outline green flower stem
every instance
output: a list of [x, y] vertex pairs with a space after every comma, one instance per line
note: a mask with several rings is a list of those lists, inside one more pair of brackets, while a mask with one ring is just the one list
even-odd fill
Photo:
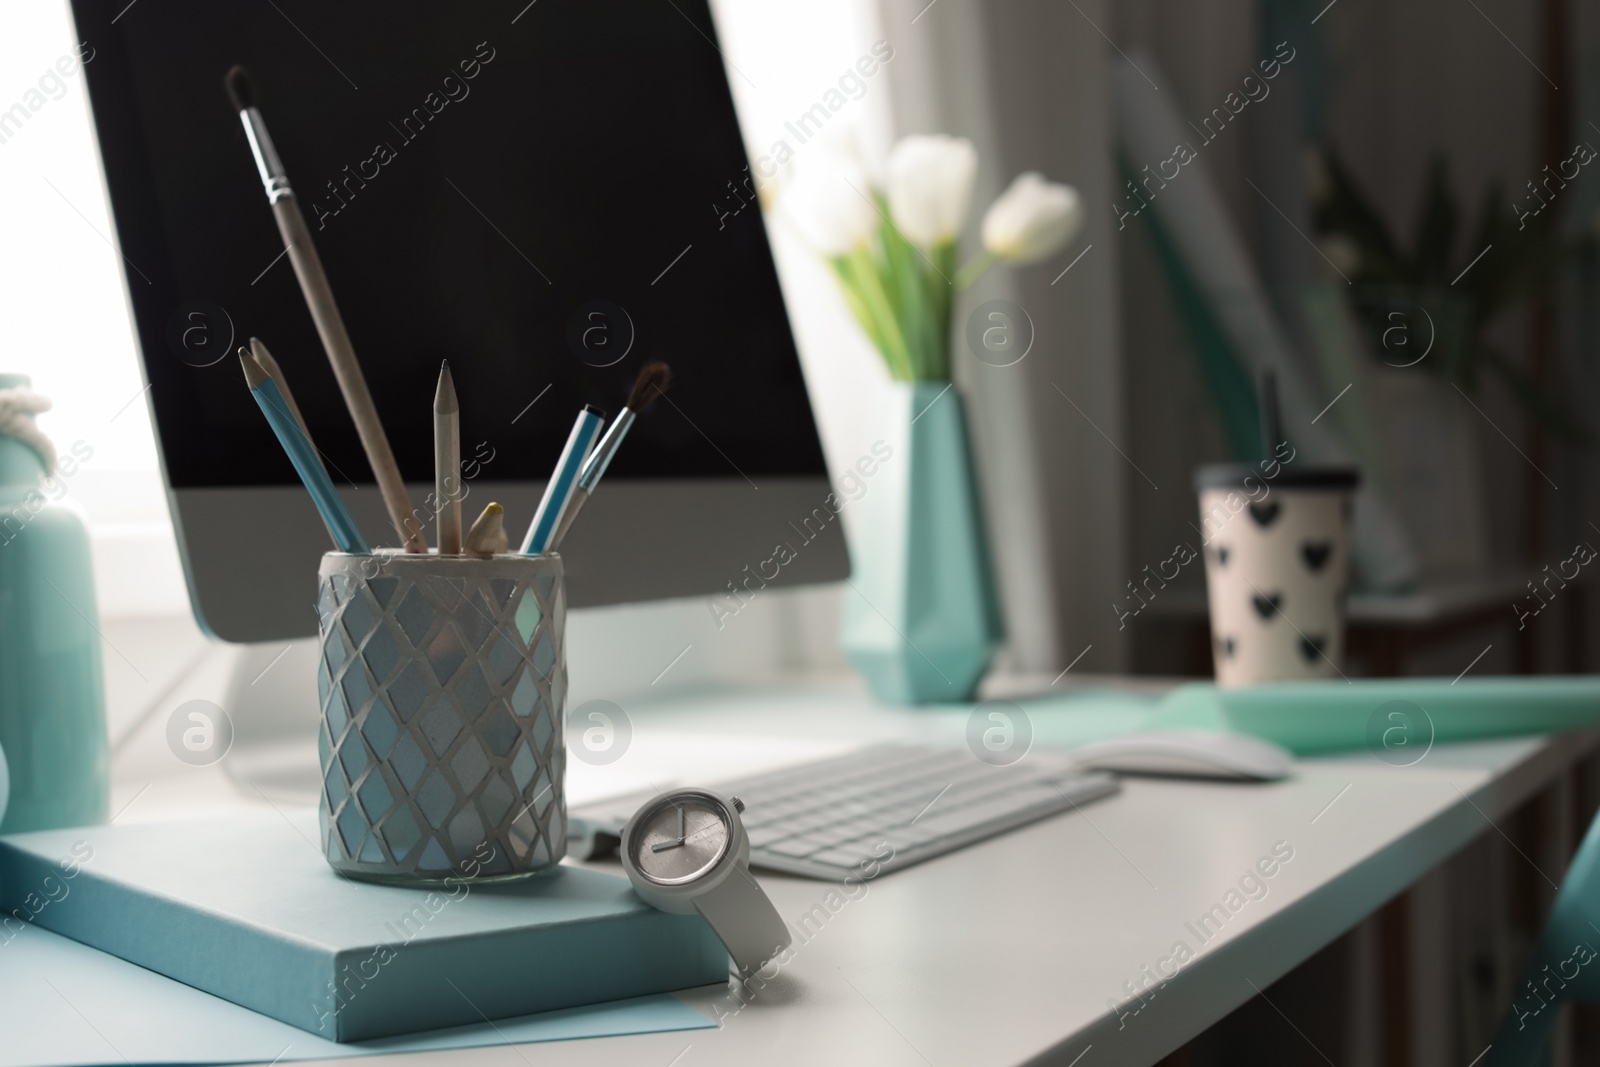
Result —
[[929, 379], [950, 380], [950, 354], [951, 318], [957, 286], [954, 280], [956, 248], [952, 238], [935, 245], [931, 251], [932, 270], [924, 274], [929, 309], [930, 351]]
[[878, 348], [885, 358], [892, 376], [898, 380], [911, 380], [915, 377], [913, 364], [903, 333], [869, 250], [863, 246], [855, 249], [841, 260], [841, 274], [847, 289], [853, 290], [875, 327], [869, 329], [869, 336], [875, 335]]
[[919, 270], [921, 264], [920, 253], [891, 225], [886, 223], [880, 228], [884, 254], [884, 285], [894, 305], [897, 318], [906, 341], [913, 379], [921, 380], [927, 377], [934, 357], [935, 335], [928, 305], [926, 289]]
[[839, 288], [852, 312], [872, 343], [881, 352], [885, 349], [880, 330], [865, 302], [852, 283], [849, 265], [846, 257], [836, 256], [827, 260], [833, 269], [840, 284]]
[[957, 290], [964, 290], [974, 283], [996, 263], [1000, 261], [1001, 257], [989, 251], [984, 251], [973, 258], [963, 265], [955, 278], [955, 286]]

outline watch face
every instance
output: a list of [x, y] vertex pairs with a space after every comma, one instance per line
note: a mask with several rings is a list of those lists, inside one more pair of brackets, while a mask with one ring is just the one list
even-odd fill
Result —
[[720, 803], [703, 795], [683, 793], [667, 796], [639, 820], [631, 839], [631, 862], [648, 880], [665, 885], [685, 884], [710, 872], [727, 852], [731, 834], [729, 817]]

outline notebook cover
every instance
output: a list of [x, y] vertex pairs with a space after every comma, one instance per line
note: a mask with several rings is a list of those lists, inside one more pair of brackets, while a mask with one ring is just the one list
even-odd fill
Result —
[[[334, 1043], [33, 925], [24, 927], [0, 948], [0, 1067], [214, 1067], [225, 1064], [279, 1064], [425, 1051], [446, 1052], [461, 1049], [712, 1028], [717, 1024], [669, 993], [355, 1043]], [[491, 1067], [516, 1067], [517, 1058], [501, 1053]], [[538, 1062], [540, 1051], [522, 1051], [529, 1061]], [[433, 1064], [454, 1062], [456, 1057], [433, 1057]]]
[[723, 982], [728, 975], [726, 952], [702, 917], [663, 914], [640, 901], [624, 878], [568, 867], [518, 883], [492, 884], [463, 874], [435, 890], [352, 882], [337, 875], [320, 856], [314, 812], [252, 813], [221, 820], [48, 831], [0, 837], [0, 905], [6, 922], [28, 921], [274, 1018], [338, 1042], [364, 1040]]

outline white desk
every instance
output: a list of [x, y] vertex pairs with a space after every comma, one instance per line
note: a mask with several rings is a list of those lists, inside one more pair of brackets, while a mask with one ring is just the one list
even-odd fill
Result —
[[[829, 884], [771, 875], [760, 877], [786, 919], [815, 916], [791, 964], [745, 1006], [724, 988], [690, 991], [683, 998], [708, 1014], [737, 1011], [720, 1029], [529, 1046], [523, 1055], [539, 1065], [872, 1064], [938, 1065], [1069, 1063], [1093, 1045], [1080, 1067], [1153, 1063], [1245, 1002], [1409, 885], [1600, 743], [1598, 729], [1562, 737], [1436, 747], [1418, 766], [1396, 770], [1363, 754], [1301, 763], [1294, 779], [1274, 785], [1229, 785], [1129, 779], [1120, 795], [870, 883], [864, 895], [828, 913]], [[572, 763], [571, 790], [577, 800], [673, 780], [709, 780], [888, 737], [959, 737], [965, 716], [880, 710], [844, 686], [685, 697], [627, 704], [635, 729], [631, 751], [607, 769]], [[1280, 840], [1295, 853], [1269, 882], [1265, 898], [1246, 903], [1203, 948], [1190, 927]], [[1139, 1014], [1115, 1018], [1106, 1005], [1182, 941], [1200, 952]], [[128, 819], [158, 817], [203, 795], [209, 808], [228, 793], [213, 770], [178, 781], [163, 779], [129, 812]], [[504, 1047], [387, 1059], [413, 1066], [516, 1062]], [[139, 738], [119, 768], [118, 792], [123, 801], [143, 784], [142, 757], [160, 738]]]

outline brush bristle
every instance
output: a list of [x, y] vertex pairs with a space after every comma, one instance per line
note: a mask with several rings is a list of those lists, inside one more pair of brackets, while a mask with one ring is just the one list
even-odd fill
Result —
[[637, 413], [643, 411], [669, 389], [672, 379], [672, 371], [665, 362], [656, 361], [647, 364], [640, 370], [626, 406]]
[[229, 68], [224, 77], [224, 87], [230, 101], [236, 111], [242, 111], [255, 105], [256, 96], [254, 83], [248, 71], [241, 64], [236, 64]]

